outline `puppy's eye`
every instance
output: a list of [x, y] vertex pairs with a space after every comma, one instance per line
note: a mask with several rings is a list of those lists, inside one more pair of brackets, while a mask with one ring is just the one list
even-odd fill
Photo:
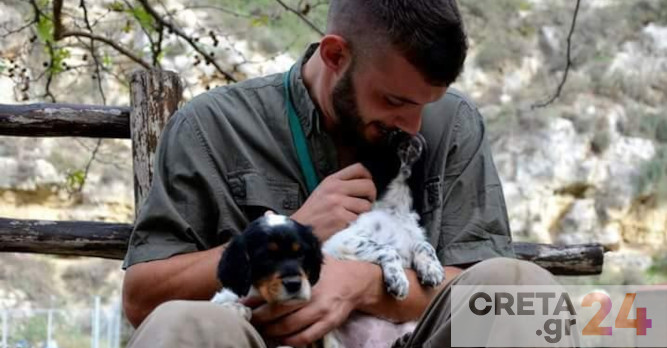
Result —
[[279, 248], [278, 244], [274, 242], [272, 242], [268, 244], [267, 249], [270, 251], [277, 251]]
[[301, 249], [301, 245], [297, 242], [293, 242], [292, 245], [292, 251], [297, 252]]

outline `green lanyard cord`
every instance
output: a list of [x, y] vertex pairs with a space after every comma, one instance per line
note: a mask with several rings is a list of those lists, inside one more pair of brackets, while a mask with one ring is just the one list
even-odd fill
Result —
[[287, 112], [291, 131], [294, 144], [303, 175], [304, 175], [309, 196], [314, 191], [318, 184], [318, 179], [311, 159], [306, 140], [302, 127], [291, 99], [290, 90], [290, 80], [294, 64], [290, 69], [288, 73], [284, 74], [284, 79], [283, 83], [284, 87], [285, 107]]

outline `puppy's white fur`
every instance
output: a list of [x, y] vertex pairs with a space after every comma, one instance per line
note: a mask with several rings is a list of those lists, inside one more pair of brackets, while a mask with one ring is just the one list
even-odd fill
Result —
[[[418, 223], [419, 217], [412, 209], [412, 199], [410, 189], [406, 181], [411, 172], [402, 170], [390, 184], [383, 197], [376, 202], [371, 211], [362, 214], [347, 228], [335, 234], [323, 244], [323, 251], [338, 259], [366, 261], [380, 265], [383, 271], [385, 285], [388, 292], [398, 299], [406, 299], [410, 285], [403, 269], [412, 267], [416, 272], [421, 283], [430, 286], [439, 285], [444, 279], [444, 270], [437, 257], [434, 249], [426, 240], [424, 232]], [[344, 337], [336, 330], [327, 334], [324, 339], [324, 347], [343, 347]]]
[[231, 310], [248, 321], [251, 319], [252, 315], [251, 309], [239, 302], [239, 297], [232, 291], [228, 289], [224, 288], [215, 294], [211, 300], [212, 302], [223, 306]]
[[387, 290], [398, 299], [407, 298], [409, 285], [403, 268], [412, 268], [416, 271], [421, 283], [431, 286], [439, 285], [444, 279], [444, 272], [433, 248], [426, 240], [423, 229], [419, 226], [417, 214], [412, 211], [412, 199], [409, 187], [406, 182], [406, 173], [400, 172], [398, 176], [391, 182], [385, 194], [374, 205], [372, 210], [359, 216], [349, 227], [333, 235], [323, 246], [323, 251], [338, 259], [366, 261], [376, 263], [382, 267]]

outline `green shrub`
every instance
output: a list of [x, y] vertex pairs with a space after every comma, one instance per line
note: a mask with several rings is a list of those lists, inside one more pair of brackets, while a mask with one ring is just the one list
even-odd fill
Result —
[[638, 137], [664, 142], [667, 141], [667, 114], [662, 114], [637, 107], [630, 107], [627, 111], [627, 119], [622, 125], [620, 130], [622, 134], [627, 136]]
[[640, 169], [640, 173], [636, 180], [636, 187], [638, 195], [648, 195], [655, 196], [660, 201], [667, 201], [667, 145], [661, 145], [656, 149], [656, 153], [653, 158], [642, 165]]
[[659, 283], [667, 283], [667, 251], [663, 251], [662, 253], [659, 253], [653, 257], [653, 264], [646, 272], [648, 278], [650, 283], [654, 284]]
[[657, 126], [655, 130], [655, 139], [660, 142], [663, 143], [667, 143], [667, 117], [660, 117], [657, 123]]

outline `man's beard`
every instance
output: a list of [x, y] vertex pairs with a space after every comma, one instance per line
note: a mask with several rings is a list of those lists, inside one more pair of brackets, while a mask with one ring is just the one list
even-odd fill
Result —
[[389, 141], [389, 132], [377, 141], [370, 142], [364, 135], [364, 123], [359, 111], [352, 79], [352, 73], [353, 69], [352, 67], [346, 71], [344, 75], [334, 88], [332, 95], [332, 100], [333, 107], [338, 123], [336, 132], [343, 146], [352, 146], [358, 149], [367, 149], [387, 146]]

